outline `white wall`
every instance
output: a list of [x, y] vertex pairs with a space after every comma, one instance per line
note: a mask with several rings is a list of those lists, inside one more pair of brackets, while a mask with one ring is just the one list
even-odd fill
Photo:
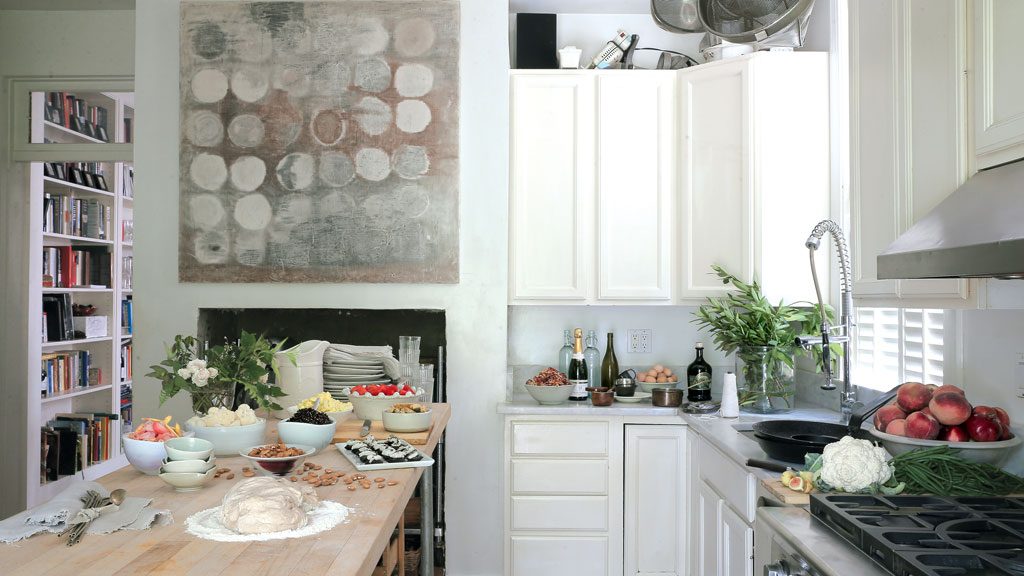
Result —
[[[452, 286], [412, 285], [181, 284], [177, 283], [178, 179], [178, 0], [137, 0], [136, 94], [138, 125], [136, 137], [135, 282], [137, 363], [145, 367], [161, 359], [164, 343], [178, 333], [194, 333], [199, 307], [253, 307], [442, 308], [447, 312], [448, 390], [454, 413], [448, 431], [448, 573], [456, 575], [501, 574], [502, 507], [499, 488], [502, 448], [501, 426], [494, 407], [503, 398], [506, 351], [507, 124], [507, 5], [489, 0], [462, 0], [460, 145], [461, 153], [461, 283]], [[157, 407], [157, 387], [144, 378], [136, 383], [136, 411], [140, 417], [172, 411], [179, 419], [189, 413], [186, 398], [177, 398], [161, 409]]]
[[[23, 246], [28, 238], [29, 219], [25, 177], [19, 167], [9, 164], [7, 151], [10, 113], [8, 79], [18, 77], [132, 75], [134, 68], [134, 17], [131, 11], [4, 11], [0, 12], [0, 160], [0, 281], [0, 367], [0, 436], [6, 440], [0, 449], [0, 462], [25, 462], [25, 443], [10, 440], [24, 438], [26, 423], [24, 409], [30, 389], [22, 377], [29, 370], [26, 337], [29, 321], [37, 321], [38, 315], [27, 310], [28, 297], [24, 277], [28, 270], [28, 255]], [[0, 518], [21, 510], [26, 495], [19, 479], [25, 475], [8, 472], [0, 483]]]

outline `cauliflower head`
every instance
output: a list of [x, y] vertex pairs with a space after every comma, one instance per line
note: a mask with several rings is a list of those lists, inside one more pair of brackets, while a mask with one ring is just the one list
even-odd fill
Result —
[[888, 454], [884, 448], [875, 445], [868, 440], [856, 439], [851, 436], [845, 436], [839, 441], [825, 446], [821, 458], [821, 467], [819, 473], [821, 480], [834, 488], [847, 492], [860, 492], [870, 490], [873, 486], [885, 484], [892, 477], [893, 471], [888, 461]]

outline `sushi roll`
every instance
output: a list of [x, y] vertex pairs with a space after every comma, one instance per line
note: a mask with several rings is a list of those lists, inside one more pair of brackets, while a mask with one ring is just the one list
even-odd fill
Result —
[[345, 448], [351, 452], [355, 453], [362, 449], [366, 448], [365, 442], [355, 440], [351, 440], [346, 443]]
[[386, 461], [378, 454], [374, 454], [368, 457], [368, 461], [365, 461], [366, 464], [382, 464]]
[[406, 461], [411, 462], [419, 461], [423, 459], [422, 455], [417, 449], [413, 449], [406, 453], [405, 457]]

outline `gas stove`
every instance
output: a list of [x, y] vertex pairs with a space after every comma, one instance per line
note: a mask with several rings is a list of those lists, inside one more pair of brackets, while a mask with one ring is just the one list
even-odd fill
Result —
[[927, 576], [1024, 575], [1024, 498], [996, 497], [955, 497], [812, 494], [810, 504], [811, 514], [896, 576]]

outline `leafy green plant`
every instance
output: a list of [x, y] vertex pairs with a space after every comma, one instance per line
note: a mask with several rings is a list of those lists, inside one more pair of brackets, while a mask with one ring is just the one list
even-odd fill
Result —
[[[711, 298], [697, 309], [693, 322], [710, 332], [717, 348], [727, 354], [734, 353], [738, 348], [746, 346], [761, 346], [774, 349], [773, 358], [792, 366], [791, 353], [796, 337], [801, 334], [816, 333], [820, 330], [821, 316], [817, 306], [809, 302], [798, 302], [787, 305], [781, 301], [775, 306], [764, 296], [756, 279], [751, 283], [744, 282], [718, 265], [713, 265], [713, 271], [724, 283], [732, 285], [736, 291], [717, 298]], [[837, 344], [832, 344], [833, 363], [842, 353], [842, 348]], [[821, 371], [821, 351], [819, 345], [812, 349]], [[826, 313], [831, 322], [834, 318], [832, 307], [826, 306]]]
[[[228, 342], [212, 347], [202, 354], [199, 348], [197, 339], [191, 336], [176, 335], [174, 342], [167, 350], [167, 357], [161, 363], [150, 367], [151, 371], [147, 376], [161, 380], [160, 404], [182, 391], [192, 394], [206, 393], [212, 388], [220, 388], [232, 391], [239, 385], [255, 400], [259, 407], [269, 410], [281, 410], [275, 399], [285, 395], [284, 391], [268, 379], [271, 370], [278, 379], [278, 363], [275, 356], [283, 347], [284, 341], [273, 344], [263, 336], [243, 331], [237, 343]], [[295, 365], [294, 354], [289, 354], [289, 359]]]

